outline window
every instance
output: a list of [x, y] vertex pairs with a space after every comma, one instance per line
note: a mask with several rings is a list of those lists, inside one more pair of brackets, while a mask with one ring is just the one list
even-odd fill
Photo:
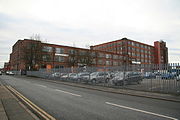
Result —
[[119, 56], [119, 59], [122, 60], [123, 60], [123, 56]]
[[64, 53], [64, 49], [62, 48], [56, 48], [56, 53], [63, 54]]
[[110, 61], [106, 61], [106, 65], [110, 65]]
[[128, 55], [131, 56], [131, 52], [128, 52]]
[[77, 50], [71, 49], [69, 50], [69, 54], [75, 54], [73, 55], [77, 54]]
[[85, 51], [81, 51], [83, 50], [79, 51], [79, 55], [86, 55], [87, 52]]
[[144, 45], [141, 45], [141, 48], [144, 48]]
[[103, 53], [99, 53], [99, 57], [104, 57], [105, 55]]
[[141, 49], [141, 53], [144, 53], [144, 51], [145, 50]]
[[139, 52], [140, 52], [140, 49], [137, 48], [136, 51]]
[[102, 65], [103, 63], [103, 61], [102, 60], [98, 60], [98, 64]]
[[132, 53], [132, 56], [136, 56], [135, 53]]
[[118, 62], [117, 61], [113, 61], [113, 65], [116, 66], [118, 65]]
[[43, 55], [42, 57], [43, 61], [51, 61], [51, 59], [50, 55]]
[[137, 53], [137, 57], [140, 57], [140, 55], [141, 54]]
[[118, 55], [113, 55], [113, 59], [118, 59]]
[[139, 47], [140, 47], [139, 43], [136, 43], [136, 46]]
[[111, 58], [111, 55], [110, 54], [106, 54], [106, 58]]
[[96, 64], [96, 59], [93, 59], [92, 64]]
[[118, 45], [122, 45], [122, 43], [120, 42], [117, 43]]
[[132, 46], [136, 45], [134, 44], [136, 43], [132, 42]]
[[52, 47], [47, 46], [43, 46], [43, 47], [42, 51], [47, 52], [52, 52]]
[[55, 56], [55, 61], [58, 62], [64, 62], [64, 57], [62, 56]]
[[96, 57], [96, 53], [94, 52], [91, 53], [92, 57]]
[[132, 51], [135, 51], [135, 48], [132, 48]]
[[128, 41], [128, 44], [131, 45], [131, 41]]

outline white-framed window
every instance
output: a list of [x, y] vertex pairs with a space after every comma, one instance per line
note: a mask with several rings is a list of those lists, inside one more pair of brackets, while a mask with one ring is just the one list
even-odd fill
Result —
[[64, 48], [54, 48], [56, 49], [56, 53], [61, 54], [65, 53], [64, 52]]
[[42, 51], [47, 52], [52, 52], [52, 47], [48, 46], [43, 46], [43, 47]]

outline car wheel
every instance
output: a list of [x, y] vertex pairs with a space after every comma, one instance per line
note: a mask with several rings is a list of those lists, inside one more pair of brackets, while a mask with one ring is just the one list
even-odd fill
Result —
[[108, 77], [105, 81], [105, 83], [108, 83], [109, 81]]
[[137, 84], [141, 84], [141, 82], [139, 81], [137, 81]]
[[92, 84], [96, 84], [96, 80], [94, 78], [92, 81]]
[[77, 82], [80, 83], [81, 81], [81, 79], [77, 79]]

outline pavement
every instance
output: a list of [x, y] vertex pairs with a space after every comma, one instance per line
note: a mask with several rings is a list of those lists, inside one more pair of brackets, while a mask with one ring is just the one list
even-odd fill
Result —
[[0, 120], [35, 120], [26, 108], [19, 103], [21, 102], [17, 100], [14, 95], [11, 94], [5, 86], [1, 85], [0, 86]]
[[0, 80], [4, 82], [6, 85], [10, 85], [34, 103], [50, 114], [58, 120], [116, 120], [120, 120], [118, 119], [125, 120], [176, 120], [180, 119], [180, 103], [178, 102], [159, 99], [154, 99], [147, 97], [142, 97], [125, 94], [119, 94], [112, 92], [108, 92], [100, 90], [90, 89], [59, 83], [57, 83], [43, 79], [37, 78], [27, 77], [3, 76], [0, 76]]

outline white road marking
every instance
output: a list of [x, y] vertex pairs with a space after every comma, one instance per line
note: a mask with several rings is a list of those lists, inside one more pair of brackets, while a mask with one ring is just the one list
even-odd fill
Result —
[[57, 91], [68, 94], [75, 96], [81, 97], [81, 95], [76, 94], [69, 92], [57, 89], [54, 90]]
[[179, 120], [176, 118], [170, 117], [168, 116], [155, 113], [142, 110], [130, 107], [125, 106], [112, 103], [108, 102], [104, 102], [107, 104], [118, 107], [131, 110], [144, 113], [156, 116], [165, 118], [173, 120]]
[[44, 87], [46, 88], [47, 86], [42, 85], [38, 84], [34, 84], [37, 86]]

